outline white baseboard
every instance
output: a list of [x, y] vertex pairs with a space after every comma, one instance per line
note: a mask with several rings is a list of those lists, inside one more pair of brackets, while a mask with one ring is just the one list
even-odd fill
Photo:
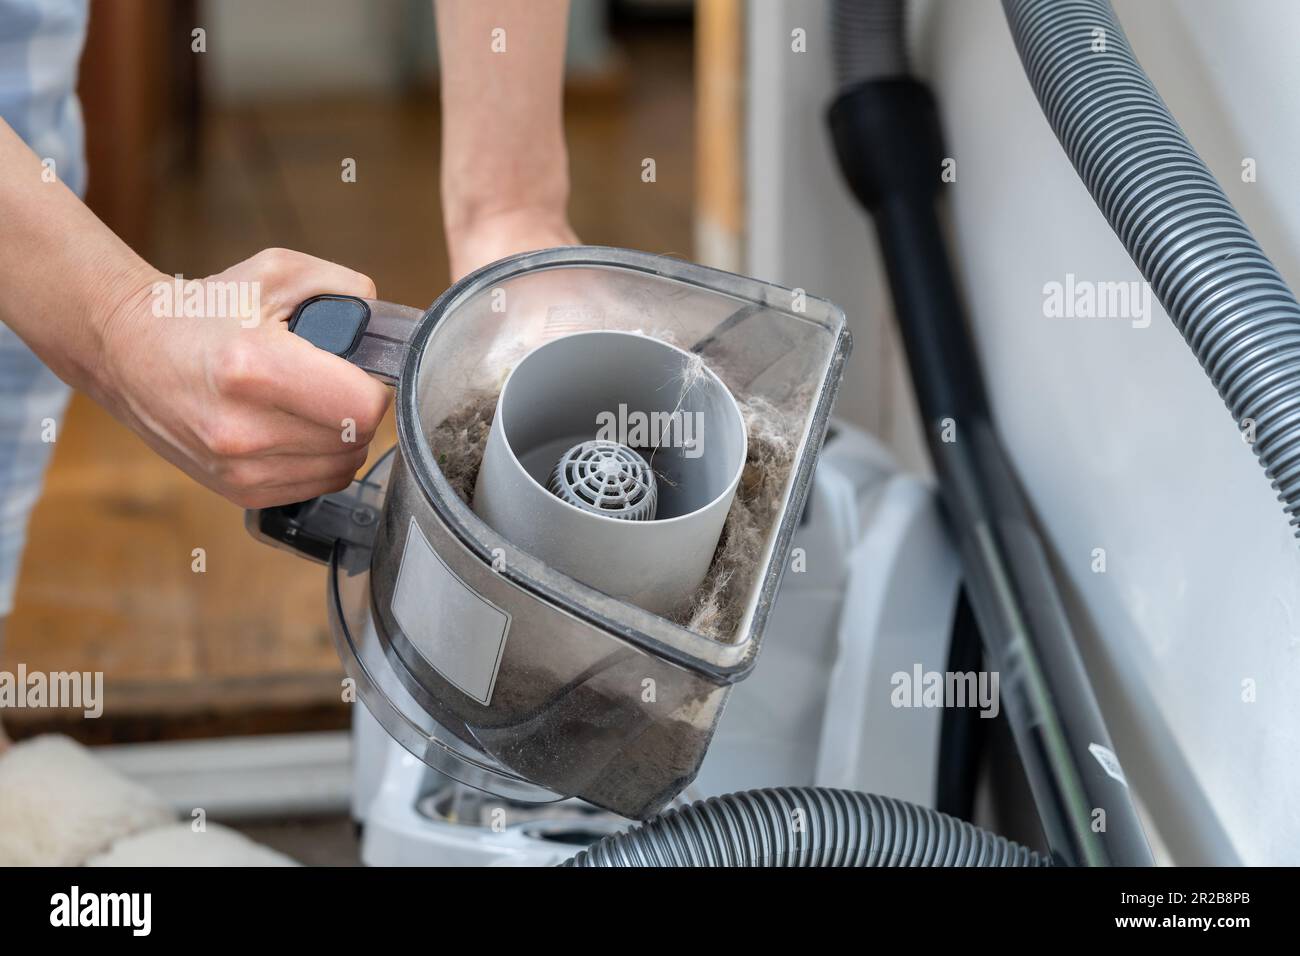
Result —
[[234, 820], [258, 818], [284, 818], [349, 812], [352, 783], [352, 760], [350, 734], [345, 731], [277, 735], [228, 737], [203, 740], [103, 746], [93, 749], [96, 756], [122, 774], [154, 790], [184, 818], [201, 808], [213, 820]]

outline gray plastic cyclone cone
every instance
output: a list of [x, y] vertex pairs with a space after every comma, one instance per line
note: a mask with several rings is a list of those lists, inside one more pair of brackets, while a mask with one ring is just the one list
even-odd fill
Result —
[[[707, 574], [745, 464], [748, 438], [736, 399], [698, 357], [649, 336], [626, 332], [590, 331], [554, 339], [529, 352], [516, 366], [502, 387], [475, 489], [472, 508], [488, 525], [522, 549], [586, 585], [659, 614], [668, 614], [688, 601]], [[558, 464], [576, 445], [598, 439], [616, 442], [641, 456], [653, 473], [657, 498], [653, 520], [628, 520], [569, 503], [546, 488]]]

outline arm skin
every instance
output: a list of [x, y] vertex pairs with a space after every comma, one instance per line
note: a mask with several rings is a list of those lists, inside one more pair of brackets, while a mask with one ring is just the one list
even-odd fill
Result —
[[[160, 307], [159, 287], [173, 282], [134, 253], [58, 180], [47, 181], [41, 162], [5, 123], [0, 125], [0, 317], [62, 380], [91, 396], [136, 432], [162, 457], [242, 507], [261, 507], [298, 501], [346, 486], [361, 463], [388, 402], [388, 389], [345, 361], [321, 351], [288, 332], [284, 324], [300, 300], [324, 291], [373, 297], [376, 289], [368, 278], [343, 267], [288, 250], [267, 250], [202, 283], [240, 283], [259, 292], [259, 322], [230, 309], [230, 315], [188, 317]], [[355, 433], [344, 428], [343, 419], [355, 420]]]
[[[568, 160], [563, 127], [563, 79], [568, 0], [435, 0], [442, 85], [442, 205], [454, 279], [491, 261], [518, 252], [576, 243], [566, 215], [569, 195]], [[505, 30], [505, 52], [493, 52], [493, 30]]]

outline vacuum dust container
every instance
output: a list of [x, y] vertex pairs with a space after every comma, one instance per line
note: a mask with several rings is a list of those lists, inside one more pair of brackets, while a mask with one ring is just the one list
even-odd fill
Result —
[[731, 687], [754, 667], [850, 345], [844, 314], [829, 302], [758, 281], [650, 254], [592, 246], [524, 254], [490, 265], [454, 285], [426, 311], [334, 296], [304, 302], [291, 325], [299, 334], [396, 383], [399, 445], [348, 491], [284, 508], [249, 513], [249, 528], [260, 537], [330, 564], [330, 615], [341, 658], [365, 705], [408, 751], [457, 780], [513, 799], [542, 801], [575, 796], [628, 817], [643, 818], [660, 811], [696, 775]]

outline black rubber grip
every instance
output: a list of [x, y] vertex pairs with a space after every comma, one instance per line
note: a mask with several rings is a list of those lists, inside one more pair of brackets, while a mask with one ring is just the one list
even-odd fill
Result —
[[357, 349], [371, 317], [370, 307], [366, 301], [356, 297], [337, 295], [319, 295], [304, 301], [297, 308], [289, 323], [289, 330], [322, 349], [347, 359]]

